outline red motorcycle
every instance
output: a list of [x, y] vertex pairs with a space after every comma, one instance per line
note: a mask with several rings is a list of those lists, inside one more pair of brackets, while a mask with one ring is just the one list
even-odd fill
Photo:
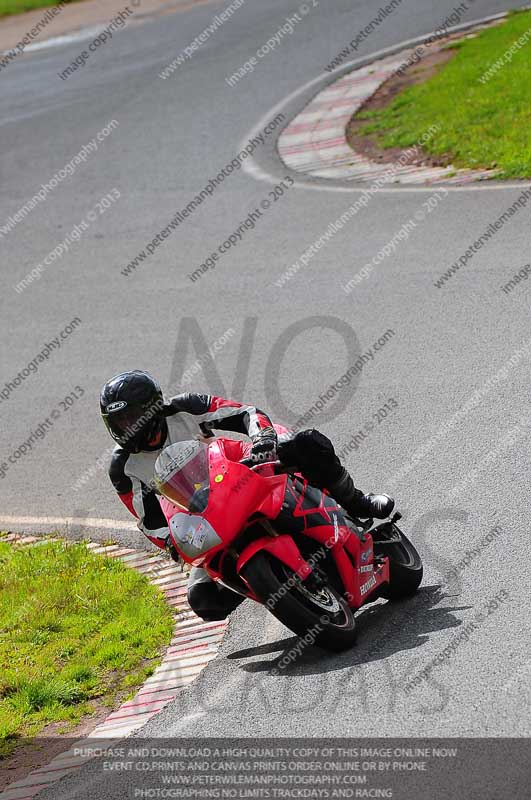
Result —
[[355, 639], [355, 610], [381, 597], [394, 601], [414, 594], [422, 580], [423, 566], [417, 551], [396, 525], [401, 516], [398, 512], [374, 528], [372, 519], [364, 521], [352, 518], [325, 492], [308, 484], [301, 475], [277, 462], [253, 464], [245, 456], [249, 445], [231, 439], [217, 438], [210, 442], [186, 441], [170, 445], [159, 456], [155, 469], [155, 480], [174, 546], [185, 563], [205, 568], [213, 579], [244, 596], [264, 605], [286, 626], [298, 635], [310, 635], [312, 643], [327, 649], [338, 651], [351, 647]]

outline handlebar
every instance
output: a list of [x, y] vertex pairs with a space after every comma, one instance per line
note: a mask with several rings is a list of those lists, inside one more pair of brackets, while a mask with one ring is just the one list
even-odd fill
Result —
[[285, 474], [296, 471], [294, 467], [288, 467], [278, 460], [271, 461], [257, 462], [250, 458], [243, 458], [239, 463], [254, 471], [266, 465], [273, 466], [275, 474]]
[[259, 464], [255, 462], [254, 461], [253, 459], [249, 458], [244, 458], [239, 461], [239, 463], [253, 470], [255, 466], [259, 466]]

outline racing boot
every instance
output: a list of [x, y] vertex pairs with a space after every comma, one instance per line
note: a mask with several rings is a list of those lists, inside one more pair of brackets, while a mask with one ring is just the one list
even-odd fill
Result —
[[391, 515], [395, 505], [394, 499], [385, 494], [365, 494], [355, 486], [352, 478], [345, 468], [341, 466], [341, 473], [338, 479], [326, 487], [331, 496], [343, 507], [349, 516], [361, 518], [372, 518], [383, 519]]
[[244, 596], [212, 580], [204, 568], [192, 567], [188, 583], [187, 592], [188, 603], [196, 615], [209, 622], [224, 620], [245, 600]]

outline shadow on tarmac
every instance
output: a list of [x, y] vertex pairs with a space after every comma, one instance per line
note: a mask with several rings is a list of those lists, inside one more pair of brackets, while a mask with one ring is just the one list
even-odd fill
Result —
[[275, 659], [264, 658], [239, 665], [245, 672], [256, 673], [279, 669], [285, 674], [298, 675], [330, 672], [385, 659], [398, 652], [418, 649], [428, 643], [431, 632], [460, 627], [464, 621], [455, 616], [456, 612], [467, 610], [472, 606], [438, 606], [447, 597], [438, 585], [422, 587], [412, 599], [396, 602], [380, 602], [366, 606], [356, 615], [358, 635], [357, 643], [353, 648], [342, 653], [330, 653], [320, 648], [306, 645], [300, 637], [291, 636], [256, 647], [242, 649], [226, 655], [228, 659], [241, 659], [280, 653]]

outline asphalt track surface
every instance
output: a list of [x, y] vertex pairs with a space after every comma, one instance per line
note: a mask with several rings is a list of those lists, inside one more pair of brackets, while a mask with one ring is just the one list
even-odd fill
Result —
[[[2, 240], [3, 266], [1, 277], [3, 352], [0, 389], [17, 374], [76, 316], [83, 324], [1, 404], [0, 453], [9, 466], [1, 482], [2, 514], [14, 517], [93, 517], [127, 521], [102, 469], [94, 469], [81, 491], [71, 487], [110, 445], [98, 415], [98, 389], [109, 376], [125, 368], [147, 368], [173, 389], [198, 353], [182, 351], [182, 331], [195, 324], [209, 346], [232, 327], [235, 332], [215, 357], [219, 378], [199, 373], [191, 387], [245, 399], [292, 423], [389, 328], [394, 335], [315, 422], [343, 448], [360, 428], [372, 423], [370, 434], [346, 459], [360, 486], [394, 493], [427, 567], [422, 591], [407, 604], [370, 606], [360, 614], [358, 648], [338, 657], [307, 649], [275, 677], [270, 669], [293, 648], [296, 639], [263, 609], [247, 602], [234, 614], [220, 654], [198, 681], [146, 727], [144, 736], [268, 735], [529, 736], [529, 640], [526, 631], [526, 599], [529, 595], [529, 353], [517, 356], [529, 339], [529, 281], [505, 295], [500, 287], [527, 263], [530, 207], [522, 209], [440, 290], [433, 283], [517, 197], [520, 188], [468, 188], [449, 193], [397, 250], [348, 296], [340, 289], [422, 205], [426, 191], [382, 191], [283, 288], [273, 283], [354, 200], [360, 187], [303, 180], [265, 210], [255, 227], [195, 283], [187, 277], [260, 205], [279, 178], [289, 174], [275, 154], [275, 132], [255, 154], [260, 172], [236, 171], [127, 278], [120, 271], [233, 158], [259, 122], [281, 108], [287, 122], [317, 90], [333, 79], [323, 68], [378, 11], [374, 3], [320, 0], [275, 50], [233, 88], [224, 81], [297, 10], [295, 3], [250, 0], [166, 81], [157, 75], [225, 6], [215, 3], [129, 25], [65, 82], [57, 76], [85, 47], [81, 41], [19, 57], [2, 72], [2, 224], [113, 118], [120, 123], [91, 156]], [[455, 5], [451, 2], [406, 0], [358, 48], [359, 59], [434, 30]], [[116, 188], [120, 195], [68, 251], [20, 294], [12, 288]], [[479, 613], [484, 621], [409, 694], [402, 689], [409, 679], [431, 663]], [[7, 459], [54, 409], [62, 411], [43, 437], [13, 465]], [[52, 792], [58, 798], [90, 796], [91, 766]], [[462, 22], [504, 11], [510, 4], [477, 0]], [[108, 797], [124, 796], [126, 776], [105, 776]], [[374, 416], [391, 397], [398, 405], [379, 424]], [[452, 578], [449, 573], [473, 547], [480, 550]], [[59, 404], [80, 386], [85, 394], [70, 407]], [[482, 387], [481, 397], [466, 414], [457, 412]], [[494, 524], [501, 530], [488, 544], [479, 544]], [[138, 543], [137, 533], [117, 532], [120, 541]], [[271, 368], [281, 354], [278, 386]], [[506, 591], [496, 610], [487, 604]], [[302, 334], [294, 337], [293, 324], [301, 321]], [[249, 369], [237, 369], [238, 353]]]

